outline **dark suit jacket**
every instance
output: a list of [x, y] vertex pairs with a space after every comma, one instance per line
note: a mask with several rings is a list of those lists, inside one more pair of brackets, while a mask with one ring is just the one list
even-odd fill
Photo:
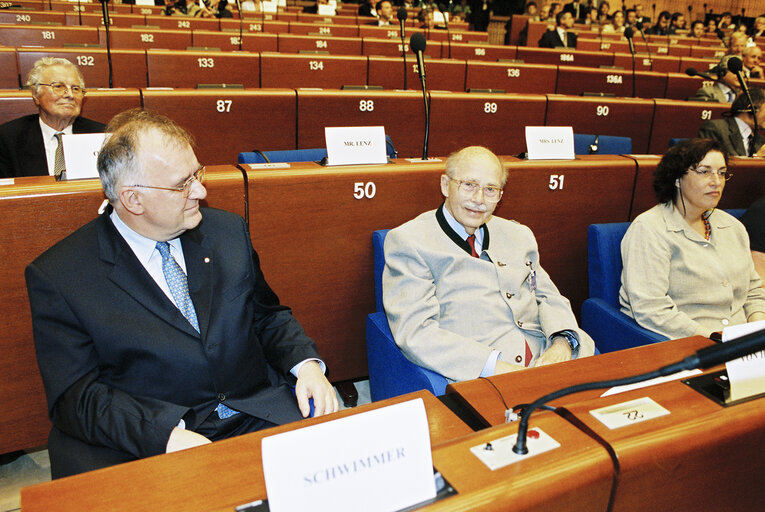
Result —
[[[538, 43], [538, 47], [549, 48], [564, 47], [563, 42], [556, 29], [549, 30], [543, 34]], [[572, 32], [567, 32], [568, 48], [576, 48], [577, 42], [577, 35]]]
[[[48, 175], [48, 168], [41, 128], [39, 127], [39, 114], [32, 114], [11, 121], [0, 126], [0, 178]], [[102, 123], [79, 117], [73, 122], [73, 133], [102, 133], [106, 127]]]
[[[699, 137], [716, 139], [720, 142], [731, 156], [747, 156], [742, 136], [734, 117], [726, 117], [724, 118], [707, 121], [703, 124], [699, 130]], [[757, 137], [755, 141], [755, 153], [765, 142], [762, 133], [758, 131]]]
[[[301, 418], [292, 389], [291, 367], [308, 358], [318, 357], [315, 345], [266, 283], [243, 220], [232, 213], [205, 208], [200, 226], [181, 235], [190, 292], [201, 329], [198, 334], [151, 278], [105, 213], [36, 258], [25, 270], [31, 306], [36, 350], [53, 426], [76, 439], [138, 458], [163, 453], [171, 431], [183, 417], [188, 430], [198, 427], [222, 399], [229, 407], [279, 425]], [[57, 447], [49, 445], [53, 467]]]

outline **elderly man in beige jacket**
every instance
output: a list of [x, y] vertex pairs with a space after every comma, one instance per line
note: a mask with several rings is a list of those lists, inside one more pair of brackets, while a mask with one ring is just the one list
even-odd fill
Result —
[[446, 202], [436, 210], [429, 211], [389, 232], [385, 242], [386, 265], [383, 275], [383, 301], [393, 336], [407, 358], [419, 365], [440, 373], [452, 381], [466, 380], [593, 355], [595, 343], [578, 326], [567, 299], [562, 296], [540, 265], [537, 244], [530, 229], [516, 222], [491, 216], [502, 195], [507, 175], [499, 159], [485, 147], [468, 147], [450, 156], [439, 182]]

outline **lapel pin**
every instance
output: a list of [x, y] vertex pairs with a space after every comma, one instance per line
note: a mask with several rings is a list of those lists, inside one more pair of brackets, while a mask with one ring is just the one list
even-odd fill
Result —
[[209, 263], [210, 262], [210, 258], [209, 257], [205, 257], [204, 260], [205, 263]]

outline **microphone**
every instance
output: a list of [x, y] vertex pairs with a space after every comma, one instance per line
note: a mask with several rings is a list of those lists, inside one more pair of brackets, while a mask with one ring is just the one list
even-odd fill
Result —
[[638, 30], [640, 33], [646, 47], [650, 64], [651, 64], [651, 70], [652, 68], [652, 56], [650, 51], [650, 47], [643, 31], [644, 25], [641, 21], [638, 21], [635, 25], [635, 26]]
[[[239, 26], [239, 39], [238, 50], [240, 51], [242, 50], [243, 24], [243, 13], [241, 4], [241, 0], [236, 0], [236, 3], [240, 21]], [[264, 26], [265, 25], [261, 24], [261, 32], [265, 31], [264, 30]]]
[[[728, 70], [735, 74], [751, 108], [754, 123], [752, 130], [753, 140], [757, 140], [758, 122], [756, 108], [751, 98], [749, 89], [743, 74], [743, 63], [741, 59], [734, 56], [729, 59], [727, 63]], [[747, 150], [751, 158], [754, 154], [754, 141]]]
[[753, 333], [737, 338], [726, 343], [714, 345], [700, 350], [678, 362], [660, 368], [654, 371], [635, 376], [612, 380], [586, 383], [567, 387], [544, 396], [525, 407], [521, 415], [516, 443], [513, 447], [513, 452], [517, 454], [527, 454], [526, 439], [529, 417], [533, 411], [548, 402], [567, 395], [589, 390], [607, 388], [637, 383], [656, 378], [671, 375], [681, 371], [699, 368], [706, 369], [765, 349], [765, 328]]
[[449, 19], [449, 14], [444, 4], [440, 3], [438, 6], [439, 11], [442, 13], [447, 33], [448, 49], [448, 58], [451, 58], [451, 40], [448, 17]]
[[108, 80], [109, 84], [109, 88], [113, 88], [113, 66], [111, 54], [110, 41], [110, 22], [108, 10], [108, 0], [100, 0], [102, 7], [102, 13], [105, 30], [106, 41], [107, 57], [109, 72]]
[[414, 32], [410, 39], [410, 48], [415, 54], [417, 58], [418, 68], [418, 72], [421, 83], [425, 108], [425, 115], [426, 119], [423, 149], [423, 160], [427, 160], [428, 152], [429, 126], [430, 121], [429, 104], [426, 88], [426, 83], [424, 59], [424, 53], [426, 46], [426, 40], [424, 36], [421, 32]]
[[408, 18], [408, 14], [406, 8], [402, 6], [398, 9], [397, 13], [397, 17], [399, 21], [400, 27], [400, 31], [401, 45], [404, 68], [404, 84], [403, 89], [406, 90], [407, 88], [407, 66], [406, 59], [405, 36], [405, 22]]
[[685, 70], [685, 73], [689, 76], [693, 77], [698, 76], [703, 78], [707, 80], [710, 80], [715, 81], [715, 78], [708, 74], [697, 71], [694, 67], [690, 67]]
[[634, 33], [634, 29], [630, 26], [624, 29], [624, 35], [628, 42], [629, 47], [632, 59], [632, 98], [636, 97], [636, 91], [635, 54], [635, 50], [633, 40]]

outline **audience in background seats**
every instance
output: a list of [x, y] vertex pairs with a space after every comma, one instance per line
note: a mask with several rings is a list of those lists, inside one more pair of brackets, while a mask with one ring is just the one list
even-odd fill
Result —
[[679, 32], [684, 32], [686, 29], [686, 23], [685, 16], [679, 12], [672, 13], [669, 31], [670, 34], [676, 34]]
[[662, 11], [659, 15], [657, 23], [646, 30], [645, 31], [646, 34], [657, 35], [668, 35], [669, 33], [670, 13], [667, 11]]
[[697, 20], [692, 22], [689, 36], [696, 38], [700, 38], [704, 36], [705, 30], [704, 24], [701, 20]]
[[755, 20], [752, 28], [749, 34], [753, 39], [759, 37], [765, 37], [765, 15], [759, 15]]
[[728, 68], [728, 62], [733, 55], [725, 55], [715, 67], [709, 70], [709, 74], [716, 75], [717, 79], [713, 85], [700, 88], [691, 99], [697, 101], [713, 101], [723, 103], [732, 103], [738, 93], [740, 85], [736, 76]]
[[635, 319], [639, 325], [673, 339], [696, 335], [709, 336], [727, 326], [765, 319], [765, 290], [754, 266], [745, 228], [736, 218], [716, 208], [730, 174], [727, 168], [728, 155], [717, 141], [709, 139], [688, 139], [669, 149], [655, 169], [653, 185], [658, 204], [640, 215], [632, 222], [623, 239], [621, 247], [623, 266], [620, 300], [622, 312]]
[[765, 78], [765, 74], [763, 73], [763, 69], [760, 64], [762, 51], [757, 45], [746, 46], [744, 50], [742, 60], [747, 72], [747, 76], [751, 78]]
[[624, 13], [621, 11], [615, 11], [611, 18], [611, 22], [602, 27], [602, 34], [623, 34], [625, 29], [625, 22]]
[[570, 31], [574, 24], [574, 19], [569, 11], [561, 12], [556, 15], [556, 21], [557, 25], [555, 29], [546, 31], [540, 39], [538, 45], [543, 48], [552, 48], [559, 47], [576, 48], [577, 42], [577, 38], [576, 34]]
[[728, 55], [735, 55], [741, 58], [743, 54], [743, 50], [746, 48], [748, 37], [745, 33], [739, 31], [735, 31], [730, 34], [728, 41]]

